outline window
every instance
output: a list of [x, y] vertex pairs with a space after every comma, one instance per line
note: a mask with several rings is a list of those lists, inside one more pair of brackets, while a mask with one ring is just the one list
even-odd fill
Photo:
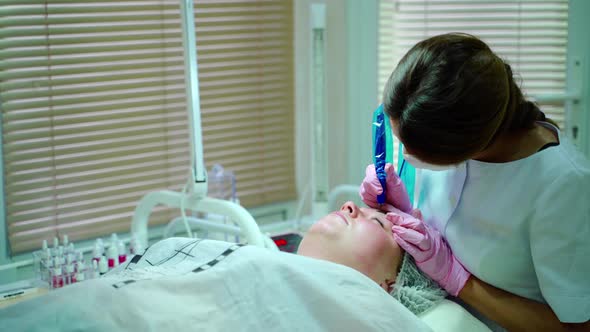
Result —
[[[522, 79], [522, 88], [529, 97], [545, 94], [563, 93], [566, 85], [566, 59], [568, 20], [568, 1], [562, 0], [529, 1], [525, 0], [495, 1], [451, 0], [380, 0], [378, 69], [379, 81], [378, 99], [382, 99], [382, 90], [389, 76], [402, 56], [417, 42], [431, 36], [451, 32], [463, 32], [473, 34], [484, 40], [493, 50], [510, 63], [515, 74]], [[540, 105], [545, 114], [557, 122], [563, 130], [566, 121], [564, 103], [548, 105]], [[394, 160], [397, 160], [397, 148]]]
[[[146, 192], [164, 189], [179, 190], [187, 180], [189, 161], [189, 143], [185, 105], [180, 15], [178, 0], [65, 2], [35, 0], [4, 2], [0, 11], [1, 30], [0, 51], [0, 82], [6, 226], [12, 254], [38, 248], [43, 240], [65, 233], [74, 241], [128, 230], [135, 205]], [[238, 194], [242, 204], [248, 207], [292, 199], [296, 196], [294, 178], [292, 2], [280, 0], [245, 0], [221, 1], [195, 1], [195, 12], [205, 158], [208, 169], [217, 162], [236, 174]], [[167, 223], [178, 212], [162, 209], [152, 215], [151, 224]]]

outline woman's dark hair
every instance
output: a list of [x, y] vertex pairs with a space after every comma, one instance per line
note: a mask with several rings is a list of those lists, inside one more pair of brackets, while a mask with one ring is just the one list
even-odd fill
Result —
[[397, 124], [400, 139], [411, 153], [423, 161], [441, 165], [457, 163], [468, 159], [491, 145], [496, 137], [503, 133], [532, 127], [535, 121], [549, 121], [533, 102], [525, 100], [519, 86], [515, 83], [511, 67], [500, 58], [481, 40], [468, 34], [452, 33], [437, 36], [421, 41], [409, 50], [401, 60], [391, 75], [385, 87], [383, 101], [385, 113]]

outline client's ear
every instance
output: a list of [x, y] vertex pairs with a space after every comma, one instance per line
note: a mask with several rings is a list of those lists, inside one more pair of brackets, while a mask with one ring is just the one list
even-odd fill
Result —
[[395, 280], [391, 280], [387, 279], [380, 284], [380, 285], [387, 293], [391, 293], [392, 290], [393, 292], [393, 286], [395, 282]]

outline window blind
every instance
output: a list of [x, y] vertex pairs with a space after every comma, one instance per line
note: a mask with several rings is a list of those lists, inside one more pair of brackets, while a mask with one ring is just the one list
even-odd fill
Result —
[[[18, 253], [39, 247], [43, 240], [66, 233], [74, 241], [129, 230], [132, 214], [139, 199], [148, 192], [165, 189], [180, 190], [188, 176], [190, 149], [185, 102], [180, 14], [178, 0], [126, 1], [16, 0], [4, 1], [0, 9], [0, 92], [4, 170], [5, 214], [11, 253]], [[294, 168], [292, 2], [279, 0], [195, 0], [195, 14], [205, 160], [208, 168], [217, 163], [236, 174], [238, 197], [246, 207], [293, 199], [295, 195]], [[166, 223], [179, 213], [161, 208], [151, 215], [150, 224]]]
[[[421, 40], [436, 35], [451, 32], [461, 32], [473, 34], [485, 41], [494, 51], [511, 64], [517, 80], [527, 96], [532, 97], [539, 94], [562, 93], [565, 89], [568, 7], [568, 0], [498, 0], [493, 1], [471, 0], [380, 0], [378, 70], [379, 88], [378, 97], [381, 101], [384, 86], [389, 76], [403, 55], [415, 44]], [[563, 128], [566, 120], [563, 103], [548, 105], [540, 105], [542, 110]]]

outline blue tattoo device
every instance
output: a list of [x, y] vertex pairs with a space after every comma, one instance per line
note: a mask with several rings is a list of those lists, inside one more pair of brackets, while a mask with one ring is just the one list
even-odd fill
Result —
[[375, 111], [373, 115], [372, 131], [373, 135], [373, 162], [375, 166], [376, 176], [380, 183], [383, 190], [381, 194], [377, 196], [377, 200], [378, 204], [384, 204], [386, 200], [386, 174], [385, 170], [386, 158], [386, 129], [385, 116], [383, 112], [383, 104], [381, 104]]

